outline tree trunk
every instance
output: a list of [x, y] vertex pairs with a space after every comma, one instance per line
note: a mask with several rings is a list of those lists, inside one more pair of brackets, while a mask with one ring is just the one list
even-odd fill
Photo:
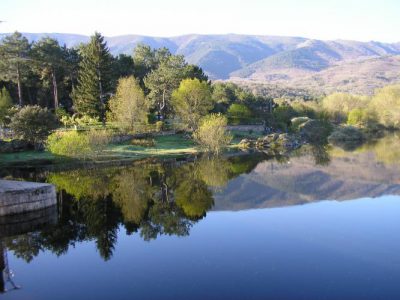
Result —
[[21, 108], [23, 104], [22, 95], [22, 90], [20, 74], [19, 66], [17, 66], [17, 81], [18, 95], [19, 101], [19, 105]]
[[58, 94], [58, 90], [56, 77], [55, 70], [52, 70], [52, 77], [53, 91], [54, 103], [54, 107], [55, 111], [57, 109], [59, 105]]

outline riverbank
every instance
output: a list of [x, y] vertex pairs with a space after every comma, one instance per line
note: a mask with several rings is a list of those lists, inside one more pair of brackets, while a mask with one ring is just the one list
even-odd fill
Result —
[[[202, 149], [190, 139], [183, 134], [177, 134], [173, 135], [157, 136], [148, 139], [153, 143], [149, 146], [133, 144], [130, 142], [115, 144], [111, 144], [100, 154], [89, 159], [83, 160], [62, 156], [58, 156], [46, 151], [25, 151], [13, 153], [4, 153], [0, 154], [0, 167], [21, 166], [55, 165], [70, 164], [70, 163], [87, 165], [88, 164], [101, 164], [122, 161], [130, 161], [148, 158], [167, 158], [193, 155], [201, 153]], [[237, 151], [237, 146], [244, 133], [234, 133], [235, 137], [227, 151]]]

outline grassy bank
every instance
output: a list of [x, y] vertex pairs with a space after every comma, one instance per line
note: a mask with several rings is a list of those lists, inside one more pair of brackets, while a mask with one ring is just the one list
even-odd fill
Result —
[[[111, 144], [100, 154], [90, 159], [90, 161], [96, 162], [100, 162], [112, 160], [132, 160], [141, 159], [149, 157], [172, 157], [195, 154], [200, 152], [201, 150], [193, 141], [184, 137], [184, 135], [176, 134], [177, 135], [161, 136], [154, 137], [154, 145], [147, 147], [143, 146], [133, 145], [129, 142], [121, 144]], [[78, 160], [67, 157], [53, 155], [53, 154], [47, 151], [23, 151], [25, 152], [7, 153], [0, 154], [0, 166], [21, 165], [57, 164], [79, 162]]]

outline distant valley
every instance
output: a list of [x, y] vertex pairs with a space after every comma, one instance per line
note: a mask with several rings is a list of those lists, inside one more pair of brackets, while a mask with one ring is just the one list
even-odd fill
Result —
[[[278, 84], [283, 86], [310, 89], [316, 91], [325, 92], [342, 91], [356, 93], [372, 93], [374, 89], [388, 84], [400, 82], [400, 43], [363, 42], [339, 40], [331, 41], [316, 40], [298, 37], [258, 36], [230, 34], [226, 35], [189, 35], [167, 38], [162, 38], [134, 35], [107, 37], [108, 46], [114, 55], [122, 53], [130, 54], [138, 43], [147, 44], [154, 48], [167, 47], [175, 54], [181, 54], [185, 56], [188, 62], [199, 65], [204, 69], [211, 79], [226, 80], [233, 80], [237, 82], [253, 82], [267, 84]], [[68, 46], [76, 46], [89, 40], [88, 36], [73, 34], [41, 33], [23, 33], [29, 40], [35, 41], [44, 36], [49, 36]], [[6, 34], [0, 34], [1, 39]]]

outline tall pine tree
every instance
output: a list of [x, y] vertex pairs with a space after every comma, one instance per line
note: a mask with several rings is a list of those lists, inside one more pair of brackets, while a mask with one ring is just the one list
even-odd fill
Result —
[[22, 106], [23, 104], [22, 85], [24, 81], [25, 77], [24, 77], [29, 69], [30, 61], [30, 48], [31, 46], [26, 38], [21, 35], [23, 34], [16, 32], [11, 35], [5, 37], [2, 41], [0, 45], [0, 79], [6, 81], [11, 81], [17, 85], [17, 89], [19, 101], [19, 105]]
[[105, 123], [105, 104], [111, 93], [113, 88], [112, 67], [112, 57], [102, 35], [96, 32], [94, 36], [92, 36], [89, 43], [82, 46], [80, 50], [81, 60], [79, 65], [78, 84], [72, 95], [75, 111], [80, 114], [99, 118]]

